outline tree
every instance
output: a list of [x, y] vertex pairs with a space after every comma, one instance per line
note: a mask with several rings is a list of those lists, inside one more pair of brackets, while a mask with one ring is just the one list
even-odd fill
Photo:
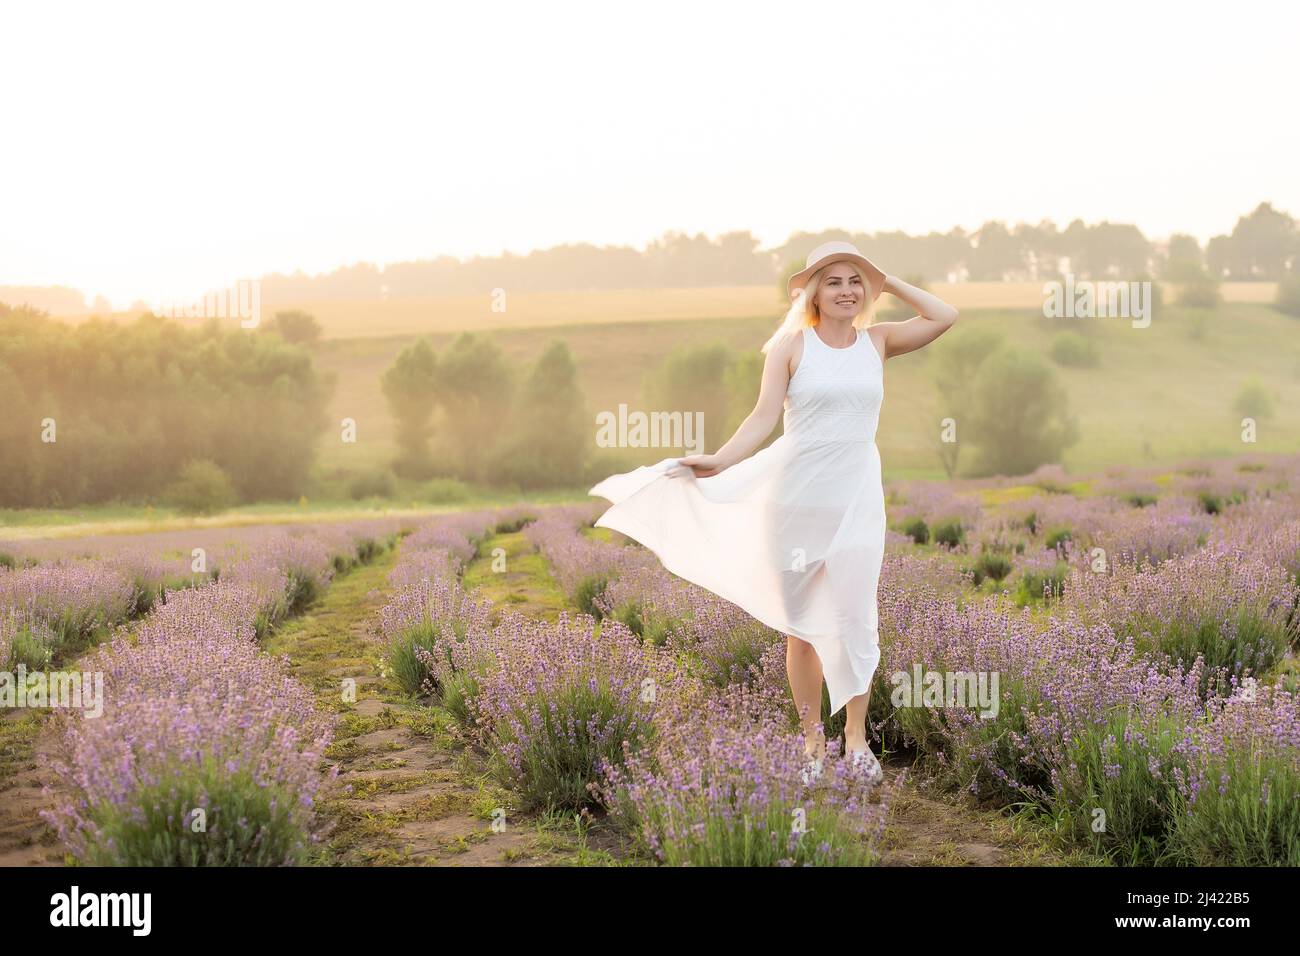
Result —
[[1262, 202], [1248, 216], [1240, 217], [1230, 236], [1213, 236], [1206, 252], [1212, 274], [1219, 278], [1225, 274], [1234, 279], [1279, 279], [1286, 270], [1288, 262], [1300, 253], [1300, 233], [1294, 218], [1273, 208], [1272, 203]]
[[979, 229], [976, 243], [966, 257], [971, 280], [985, 280], [1000, 281], [1009, 276], [1015, 276], [1025, 269], [1024, 253], [1020, 240], [1000, 221], [988, 221]]
[[286, 342], [305, 345], [313, 345], [320, 339], [322, 327], [315, 317], [308, 313], [296, 310], [276, 312], [271, 325], [272, 330], [278, 333]]
[[1178, 285], [1177, 301], [1179, 305], [1199, 309], [1216, 309], [1222, 302], [1220, 282], [1203, 269], [1198, 272], [1189, 272]]
[[438, 395], [437, 375], [438, 369], [437, 356], [427, 341], [422, 338], [402, 350], [381, 379], [381, 388], [396, 423], [399, 454], [393, 465], [396, 472], [416, 478], [428, 478], [432, 469], [429, 443], [432, 431], [431, 422]]
[[[722, 431], [724, 441], [731, 436], [753, 409], [759, 395], [766, 356], [757, 350], [751, 350], [734, 355], [724, 375], [724, 382], [728, 411]], [[770, 435], [766, 436], [756, 450], [766, 447], [783, 433], [783, 420], [778, 418], [776, 426]]]
[[474, 333], [464, 332], [454, 340], [439, 360], [436, 381], [437, 401], [443, 412], [443, 433], [451, 458], [451, 473], [469, 480], [478, 480], [483, 477], [485, 463], [506, 430], [513, 389], [513, 375], [499, 347]]
[[[213, 322], [195, 330], [150, 314], [127, 324], [93, 318], [72, 327], [33, 313], [0, 309], [0, 352], [10, 372], [0, 384], [0, 406], [12, 415], [17, 432], [4, 444], [3, 499], [15, 505], [73, 504], [155, 497], [192, 458], [216, 462], [244, 500], [297, 496], [309, 477], [319, 435], [325, 426], [330, 380], [314, 369], [310, 355], [274, 336], [254, 335]], [[40, 429], [47, 418], [56, 440], [42, 442]]]
[[1058, 461], [1064, 449], [1077, 442], [1079, 435], [1077, 419], [1069, 414], [1067, 396], [1051, 368], [1038, 356], [1018, 348], [1005, 348], [990, 356], [980, 367], [973, 385], [973, 407], [967, 417], [966, 433], [980, 451], [974, 474], [1026, 474], [1045, 463]]
[[1169, 238], [1167, 256], [1162, 275], [1163, 279], [1173, 282], [1181, 282], [1204, 275], [1205, 271], [1203, 253], [1197, 240], [1193, 236], [1182, 234], [1174, 234]]
[[662, 365], [648, 377], [645, 392], [650, 410], [654, 412], [681, 412], [685, 414], [703, 413], [704, 452], [715, 452], [730, 435], [724, 433], [729, 417], [729, 400], [726, 377], [731, 361], [731, 351], [723, 343], [707, 345], [678, 347], [665, 360]]
[[1148, 271], [1152, 245], [1134, 225], [1104, 222], [1089, 227], [1080, 220], [1073, 220], [1061, 236], [1062, 251], [1069, 257], [1073, 274], [1095, 279], [1126, 278]]
[[577, 379], [577, 368], [568, 346], [559, 340], [552, 342], [536, 361], [522, 387], [511, 418], [509, 436], [496, 456], [491, 470], [493, 477], [528, 488], [562, 487], [576, 484], [584, 473], [592, 431], [587, 414], [585, 400]]
[[42, 458], [36, 453], [40, 450], [38, 429], [42, 416], [31, 406], [19, 377], [4, 362], [0, 360], [0, 406], [5, 410], [0, 419], [0, 474], [5, 477], [0, 483], [0, 506], [10, 507], [33, 503], [40, 484]]
[[967, 411], [973, 408], [972, 384], [978, 370], [988, 357], [1002, 346], [1002, 334], [986, 329], [975, 327], [956, 338], [943, 340], [931, 346], [937, 350], [938, 361], [936, 365], [934, 383], [939, 396], [939, 414], [936, 428], [944, 419], [952, 418], [956, 425], [956, 441], [944, 441], [942, 428], [936, 432], [936, 447], [942, 463], [949, 478], [955, 476], [961, 443], [968, 434]]

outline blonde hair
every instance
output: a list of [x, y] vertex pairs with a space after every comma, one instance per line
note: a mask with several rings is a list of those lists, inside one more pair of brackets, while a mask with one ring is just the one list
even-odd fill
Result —
[[864, 330], [874, 323], [876, 312], [876, 299], [872, 298], [870, 278], [863, 268], [851, 260], [843, 260], [839, 262], [829, 263], [812, 274], [801, 291], [797, 290], [793, 300], [781, 324], [760, 350], [764, 354], [785, 337], [802, 332], [802, 328], [815, 327], [821, 320], [816, 304], [817, 291], [826, 271], [831, 265], [848, 264], [861, 279], [867, 294], [867, 303], [862, 312], [854, 318], [852, 324], [855, 329]]

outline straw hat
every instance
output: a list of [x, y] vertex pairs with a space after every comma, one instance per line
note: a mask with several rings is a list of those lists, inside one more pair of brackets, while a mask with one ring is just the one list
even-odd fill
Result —
[[807, 257], [806, 268], [789, 279], [787, 288], [789, 297], [793, 300], [796, 292], [802, 289], [812, 274], [824, 266], [841, 261], [852, 261], [862, 267], [868, 276], [873, 300], [878, 299], [881, 295], [886, 278], [886, 274], [860, 253], [853, 244], [845, 241], [830, 241], [815, 248]]

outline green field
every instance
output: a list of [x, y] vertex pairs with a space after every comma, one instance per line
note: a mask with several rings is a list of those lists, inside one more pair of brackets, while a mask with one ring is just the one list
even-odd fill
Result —
[[[963, 309], [955, 327], [927, 349], [892, 359], [886, 367], [886, 395], [878, 437], [886, 480], [944, 478], [936, 450], [939, 403], [934, 381], [937, 356], [980, 328], [997, 330], [1005, 340], [1048, 357], [1054, 336], [1068, 329], [1093, 341], [1101, 359], [1096, 368], [1054, 367], [1080, 425], [1081, 440], [1066, 452], [1063, 464], [1068, 472], [1098, 471], [1112, 465], [1171, 465], [1192, 458], [1300, 450], [1300, 322], [1268, 307], [1272, 283], [1224, 284], [1225, 305], [1208, 311], [1169, 306], [1157, 312], [1148, 328], [1136, 329], [1125, 319], [1045, 319], [1038, 308], [1018, 303], [1035, 292], [1025, 283], [974, 283], [935, 289]], [[333, 303], [319, 314], [324, 339], [313, 348], [315, 363], [337, 382], [328, 410], [332, 424], [319, 440], [316, 478], [302, 499], [250, 503], [209, 519], [186, 518], [169, 509], [126, 503], [52, 509], [0, 510], [5, 538], [151, 531], [186, 526], [302, 520], [507, 503], [513, 496], [491, 488], [455, 488], [447, 495], [404, 481], [390, 498], [353, 501], [350, 479], [386, 467], [395, 455], [393, 423], [379, 387], [380, 377], [420, 328], [438, 350], [461, 331], [475, 330], [497, 343], [522, 380], [529, 366], [555, 338], [565, 341], [573, 353], [589, 411], [594, 450], [597, 411], [616, 411], [620, 403], [648, 411], [643, 382], [676, 347], [719, 342], [737, 352], [756, 352], [781, 319], [770, 289], [737, 288], [734, 301], [712, 290], [655, 290], [536, 295], [511, 299], [510, 321], [449, 310], [429, 312], [428, 303]], [[1250, 378], [1258, 379], [1273, 402], [1273, 417], [1260, 419], [1257, 444], [1242, 443], [1235, 398]], [[601, 475], [682, 453], [679, 448], [599, 449]], [[586, 484], [531, 500], [584, 500]], [[357, 442], [342, 442], [338, 423], [349, 417], [357, 422]], [[974, 456], [963, 451], [959, 475]], [[567, 302], [573, 320], [560, 322]], [[738, 303], [751, 311], [736, 315]]]
[[[1066, 453], [1066, 470], [1082, 471], [1118, 464], [1170, 463], [1190, 457], [1292, 451], [1300, 447], [1300, 323], [1263, 305], [1235, 302], [1208, 313], [1168, 306], [1144, 330], [1121, 318], [1045, 320], [1039, 310], [963, 310], [956, 326], [928, 349], [889, 360], [879, 438], [886, 478], [944, 476], [931, 442], [938, 429], [933, 371], [935, 355], [975, 327], [997, 329], [1007, 341], [1047, 355], [1054, 335], [1071, 329], [1096, 341], [1102, 363], [1091, 369], [1056, 368], [1081, 426], [1081, 441]], [[773, 315], [743, 318], [654, 321], [484, 331], [521, 370], [555, 337], [566, 341], [573, 352], [593, 419], [596, 410], [616, 410], [619, 402], [644, 409], [642, 381], [676, 346], [719, 341], [736, 350], [756, 350], [777, 325]], [[326, 435], [319, 458], [326, 470], [353, 470], [382, 464], [393, 452], [391, 420], [378, 386], [379, 376], [412, 337], [328, 340], [319, 347], [318, 363], [339, 375], [331, 410], [335, 420], [350, 416], [358, 421], [359, 442], [349, 446]], [[1237, 392], [1252, 374], [1265, 384], [1274, 399], [1274, 418], [1259, 422], [1258, 443], [1248, 446], [1240, 440], [1240, 415], [1232, 410]], [[629, 450], [628, 460], [647, 462], [673, 454], [672, 449]], [[449, 342], [451, 332], [428, 336], [437, 349]]]

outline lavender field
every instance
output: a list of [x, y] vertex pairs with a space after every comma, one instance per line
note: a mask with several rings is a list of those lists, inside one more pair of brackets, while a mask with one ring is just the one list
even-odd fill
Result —
[[[821, 780], [803, 780], [803, 744], [785, 676], [784, 639], [728, 603], [668, 573], [645, 548], [590, 525], [604, 504], [504, 508], [426, 518], [232, 530], [187, 548], [184, 534], [0, 547], [0, 661], [4, 661], [0, 857], [6, 863], [221, 866], [411, 862], [715, 865], [864, 865], [929, 861], [900, 853], [894, 807], [917, 793], [939, 794], [994, 828], [1011, 814], [1028, 825], [1048, 860], [1126, 865], [1300, 864], [1300, 729], [1295, 652], [1300, 623], [1300, 457], [1192, 463], [1170, 473], [1115, 470], [1069, 486], [1048, 468], [1022, 480], [888, 486], [889, 545], [879, 593], [884, 656], [871, 696], [872, 745], [885, 756], [885, 781], [862, 780], [836, 760]], [[960, 705], [950, 675], [997, 675], [994, 707]], [[1015, 866], [1027, 857], [1006, 848], [981, 862]], [[391, 759], [363, 753], [372, 738], [383, 740]], [[83, 679], [74, 704], [64, 675]]]

